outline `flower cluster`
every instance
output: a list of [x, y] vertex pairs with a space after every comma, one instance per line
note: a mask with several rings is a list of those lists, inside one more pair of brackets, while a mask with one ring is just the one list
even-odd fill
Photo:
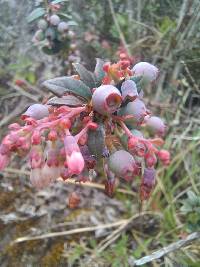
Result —
[[[166, 125], [159, 117], [153, 116], [146, 106], [142, 98], [142, 90], [143, 80], [151, 82], [157, 78], [158, 70], [155, 66], [145, 62], [138, 63], [131, 68], [130, 61], [124, 59], [122, 54], [119, 62], [112, 64], [98, 59], [94, 73], [90, 72], [80, 64], [74, 65], [78, 75], [67, 77], [60, 77], [45, 81], [43, 85], [51, 91], [55, 96], [48, 100], [46, 104], [33, 104], [21, 117], [23, 125], [15, 123], [9, 126], [10, 132], [4, 138], [0, 146], [0, 170], [4, 169], [9, 163], [12, 154], [15, 153], [22, 157], [27, 157], [31, 170], [31, 183], [39, 189], [44, 188], [61, 176], [63, 180], [74, 178], [79, 182], [83, 182], [95, 176], [101, 168], [105, 171], [105, 191], [109, 196], [113, 196], [116, 178], [121, 178], [127, 181], [131, 181], [136, 177], [141, 177], [140, 196], [141, 200], [148, 199], [155, 185], [156, 179], [155, 167], [159, 159], [165, 165], [170, 164], [170, 153], [162, 148], [164, 142], [162, 138], [166, 131]], [[76, 192], [76, 201], [70, 200], [70, 205], [74, 207], [75, 203], [79, 203], [80, 200]], [[145, 129], [148, 135], [146, 139], [140, 130]]]

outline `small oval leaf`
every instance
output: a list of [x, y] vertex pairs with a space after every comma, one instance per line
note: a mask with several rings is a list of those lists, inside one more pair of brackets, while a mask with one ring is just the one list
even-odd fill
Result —
[[70, 92], [74, 94], [82, 97], [88, 100], [90, 100], [92, 95], [89, 87], [85, 85], [82, 81], [74, 79], [73, 77], [69, 77], [63, 76], [64, 77], [60, 77], [48, 80], [44, 82], [43, 81], [43, 86], [50, 90], [53, 93], [58, 96], [63, 96], [65, 93]]
[[78, 63], [74, 63], [73, 65], [75, 68], [80, 77], [80, 78], [85, 84], [91, 88], [91, 89], [96, 87], [95, 81], [93, 73], [92, 73], [85, 68], [82, 64]]
[[54, 97], [48, 100], [47, 105], [60, 106], [67, 105], [65, 106], [74, 107], [81, 106], [87, 103], [85, 102], [87, 101], [82, 100], [77, 97], [73, 95], [65, 95], [67, 96], [59, 97]]
[[68, 2], [68, 0], [55, 0], [50, 3], [52, 4], [58, 4], [64, 2]]
[[90, 130], [88, 133], [88, 146], [90, 153], [96, 157], [96, 159], [98, 159], [102, 158], [102, 156], [104, 149], [106, 145], [105, 144], [105, 130], [103, 125], [99, 125], [99, 127], [94, 131]]
[[103, 77], [104, 79], [105, 73], [103, 69], [103, 65], [105, 64], [105, 61], [99, 58], [96, 58], [96, 65], [94, 73], [95, 73], [96, 80], [99, 84], [97, 85], [100, 85], [102, 81]]
[[40, 17], [42, 17], [45, 13], [45, 9], [43, 8], [39, 7], [35, 9], [28, 15], [27, 19], [28, 23], [29, 23], [39, 18]]

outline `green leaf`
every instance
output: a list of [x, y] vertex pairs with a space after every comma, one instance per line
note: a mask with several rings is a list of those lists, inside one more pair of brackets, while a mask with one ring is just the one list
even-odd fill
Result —
[[95, 73], [96, 79], [99, 84], [101, 84], [103, 77], [104, 79], [105, 73], [103, 69], [103, 65], [105, 64], [105, 61], [99, 58], [96, 58], [96, 65], [94, 73]]
[[58, 97], [54, 97], [48, 100], [47, 105], [60, 106], [66, 105], [69, 106], [74, 107], [81, 106], [85, 104], [86, 104], [86, 102], [73, 95], [65, 95], [67, 96]]
[[141, 76], [134, 76], [130, 77], [130, 80], [134, 81], [136, 84], [140, 82], [143, 77]]
[[78, 26], [77, 22], [76, 22], [72, 20], [67, 22], [66, 22], [68, 26]]
[[102, 158], [103, 151], [105, 147], [105, 130], [103, 125], [101, 123], [98, 128], [94, 131], [90, 130], [88, 133], [88, 146], [90, 153], [96, 157], [98, 159]]
[[27, 19], [28, 23], [29, 23], [41, 17], [45, 14], [45, 9], [40, 7], [39, 7], [35, 9], [28, 15]]
[[180, 211], [186, 214], [190, 212], [192, 212], [192, 208], [190, 204], [186, 202], [184, 202], [184, 204], [180, 209]]
[[87, 70], [82, 64], [78, 63], [74, 63], [73, 65], [75, 68], [80, 77], [80, 78], [85, 84], [91, 88], [91, 89], [96, 87], [94, 76], [94, 74]]
[[70, 92], [74, 94], [82, 97], [88, 100], [90, 100], [92, 95], [89, 87], [85, 85], [82, 81], [74, 79], [73, 77], [69, 77], [63, 76], [64, 77], [60, 77], [48, 80], [44, 82], [43, 81], [43, 86], [50, 90], [53, 93], [58, 96], [63, 96], [65, 93]]
[[64, 2], [68, 2], [68, 0], [55, 0], [50, 3], [52, 4], [58, 4]]
[[59, 12], [58, 15], [62, 18], [68, 19], [72, 19], [72, 16], [61, 12]]
[[198, 204], [198, 198], [196, 194], [192, 191], [189, 191], [187, 192], [188, 198], [189, 199], [191, 204], [193, 205]]

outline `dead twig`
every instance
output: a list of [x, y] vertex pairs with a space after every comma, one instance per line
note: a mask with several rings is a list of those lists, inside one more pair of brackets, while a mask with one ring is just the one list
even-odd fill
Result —
[[[91, 182], [79, 183], [74, 179], [69, 179], [71, 180], [66, 180], [65, 183], [76, 185], [79, 184], [81, 186], [89, 187], [98, 189], [103, 190], [105, 189], [104, 185], [96, 183]], [[30, 172], [28, 171], [20, 170], [12, 168], [5, 168], [4, 172], [16, 174], [20, 174], [30, 176]], [[133, 196], [137, 196], [137, 193], [136, 193], [132, 191], [120, 188], [116, 189], [116, 192], [125, 194]], [[62, 178], [58, 178], [58, 180], [63, 182], [63, 180]]]
[[27, 92], [20, 87], [10, 82], [6, 83], [13, 89], [20, 93], [22, 95], [30, 99], [35, 102], [38, 102], [39, 98], [38, 96], [35, 96]]
[[164, 256], [187, 245], [193, 241], [198, 240], [200, 237], [200, 232], [194, 232], [186, 237], [185, 239], [177, 241], [157, 251], [156, 251], [151, 254], [141, 258], [137, 260], [133, 260], [132, 262], [129, 262], [130, 266], [140, 266], [147, 263], [151, 262]]

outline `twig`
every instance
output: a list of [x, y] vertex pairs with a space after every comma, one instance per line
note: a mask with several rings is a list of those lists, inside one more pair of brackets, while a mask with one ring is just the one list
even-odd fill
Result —
[[[89, 182], [81, 183], [77, 183], [75, 179], [68, 179], [70, 180], [66, 180], [65, 183], [72, 184], [77, 184], [81, 186], [89, 187], [103, 190], [105, 189], [103, 185], [97, 183]], [[12, 168], [5, 168], [4, 172], [12, 173], [17, 174], [21, 174], [25, 175], [30, 176], [30, 172], [28, 171], [20, 170]], [[132, 191], [120, 188], [119, 188], [115, 190], [117, 192], [129, 195], [136, 196], [137, 196], [137, 193], [133, 192]], [[60, 179], [62, 181], [64, 180], [61, 178], [58, 178], [58, 180]]]
[[68, 235], [81, 233], [95, 231], [101, 229], [103, 229], [115, 227], [121, 225], [123, 225], [128, 220], [121, 220], [114, 223], [110, 223], [96, 226], [94, 226], [79, 228], [75, 229], [66, 231], [56, 232], [45, 234], [37, 236], [26, 236], [15, 239], [13, 243], [19, 243], [27, 241], [35, 240], [39, 240], [49, 238], [57, 237], [62, 236], [66, 236]]
[[130, 57], [130, 52], [126, 41], [123, 33], [121, 29], [116, 16], [115, 13], [113, 5], [112, 0], [108, 0], [109, 5], [111, 13], [111, 14], [113, 18], [114, 23], [119, 34], [121, 41], [127, 52]]
[[36, 102], [40, 99], [37, 97], [36, 97], [29, 93], [24, 90], [18, 86], [13, 84], [13, 83], [8, 82], [7, 84], [12, 88], [18, 92], [22, 95], [30, 99], [35, 102]]
[[148, 255], [137, 260], [133, 260], [132, 262], [129, 262], [130, 266], [140, 266], [147, 263], [152, 262], [152, 261], [160, 258], [185, 246], [189, 243], [200, 238], [200, 232], [194, 232], [186, 237], [184, 240], [180, 240], [171, 244], [168, 246], [164, 247], [161, 249], [152, 253], [153, 254]]
[[25, 105], [21, 100], [19, 103], [13, 111], [11, 112], [0, 121], [0, 127], [1, 127], [7, 124], [19, 115], [21, 114], [23, 109], [24, 109]]
[[117, 229], [114, 231], [99, 244], [97, 249], [99, 253], [103, 251], [104, 250], [116, 240], [120, 237], [121, 233], [136, 219], [142, 216], [147, 215], [157, 215], [162, 216], [160, 215], [162, 214], [149, 211], [144, 211], [146, 212], [139, 213], [134, 215], [130, 218], [122, 225]]
[[189, 70], [185, 62], [183, 61], [180, 62], [184, 65], [185, 70], [189, 77], [194, 86], [194, 87], [198, 94], [199, 92], [200, 94], [200, 90], [194, 79]]

